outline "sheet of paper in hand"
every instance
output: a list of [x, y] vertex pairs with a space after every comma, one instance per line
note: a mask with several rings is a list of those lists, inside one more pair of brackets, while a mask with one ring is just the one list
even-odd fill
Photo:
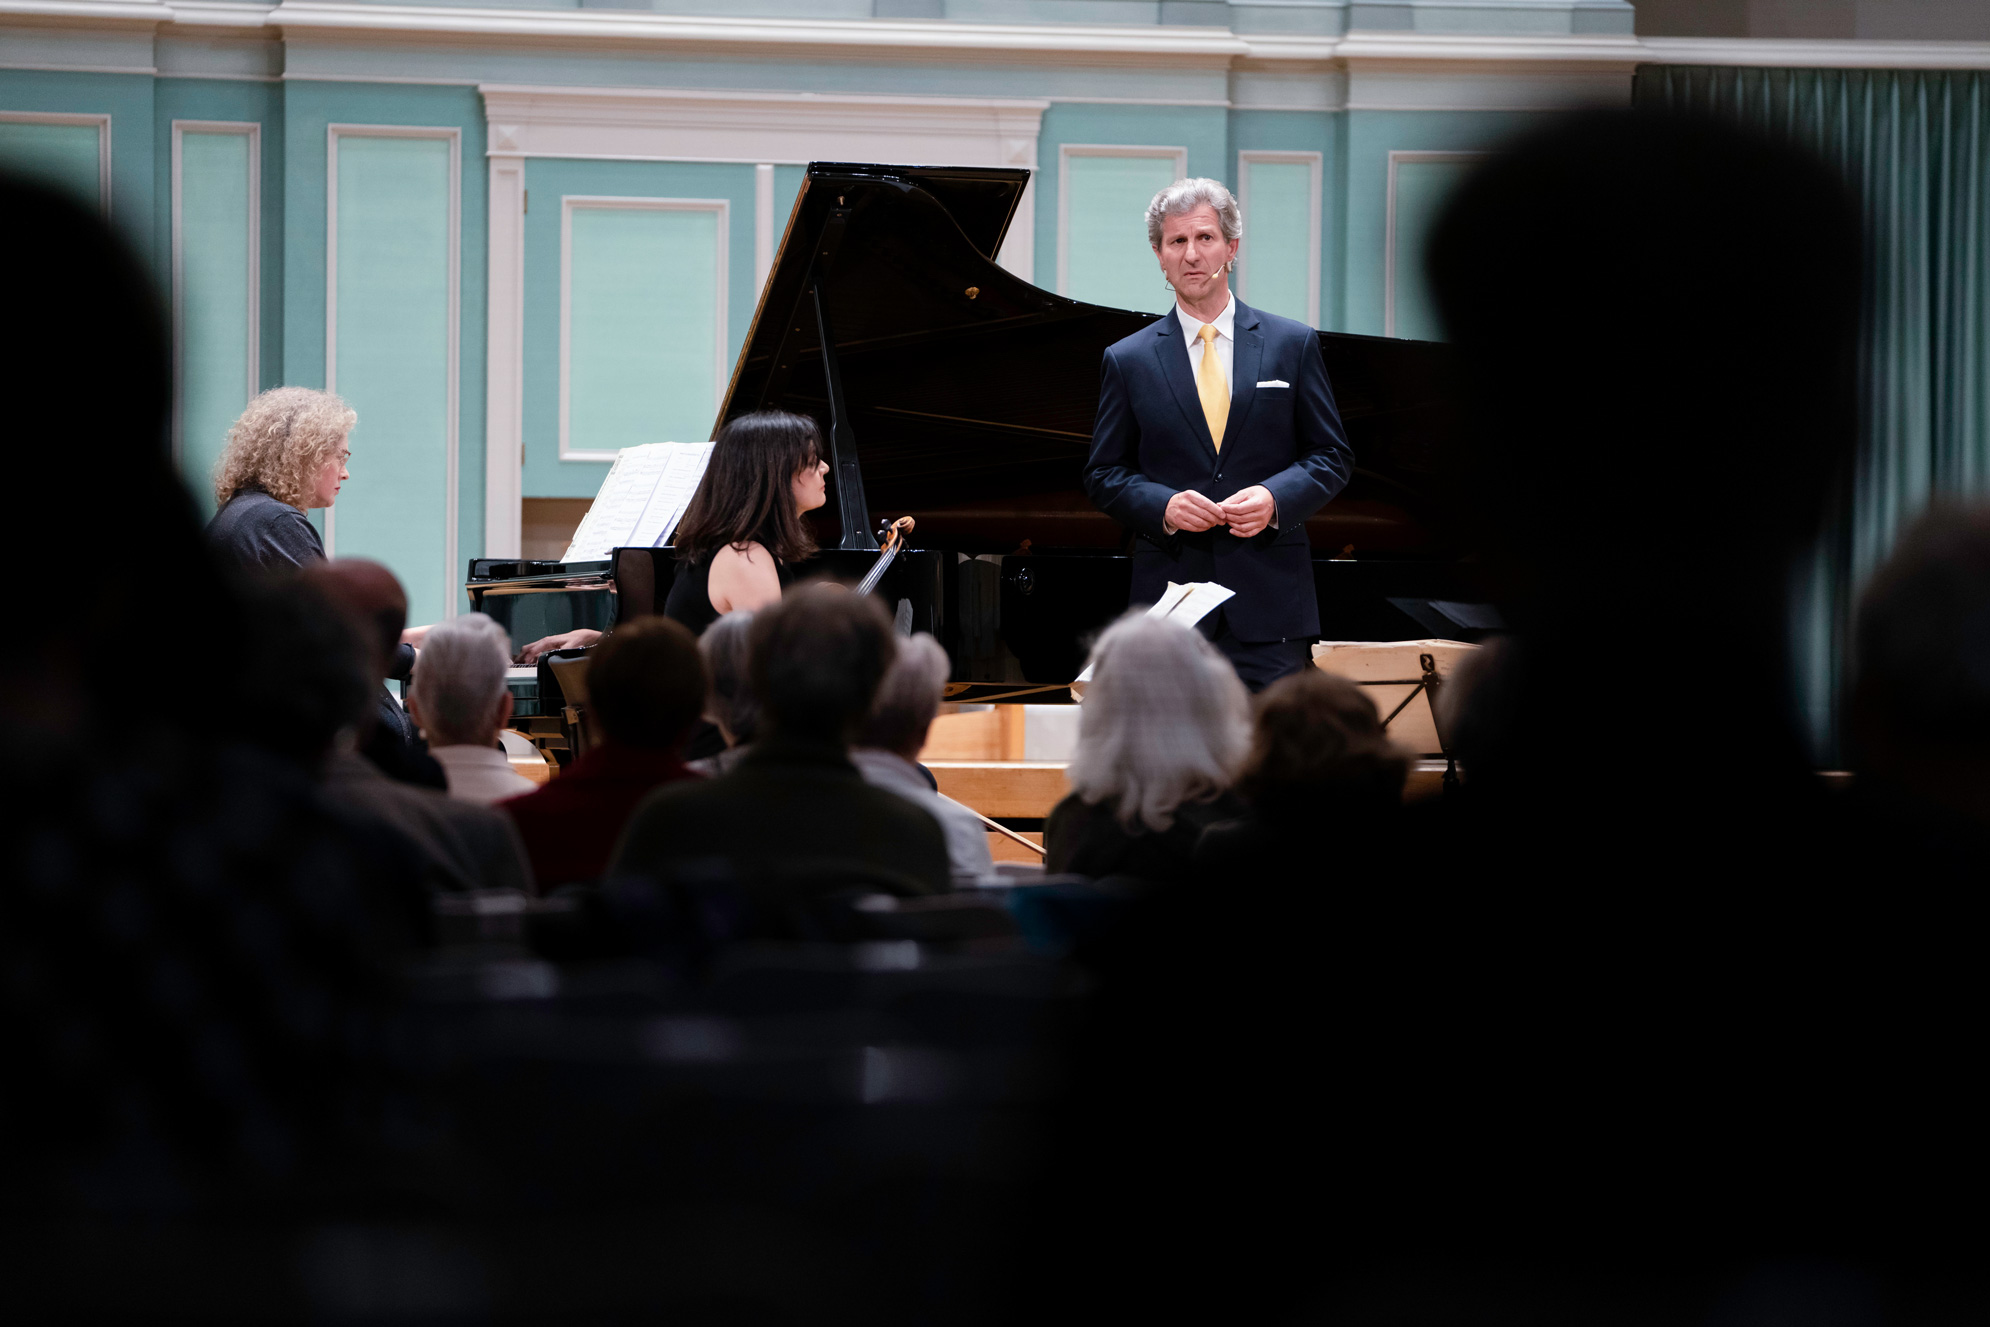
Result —
[[[1196, 582], [1185, 584], [1170, 582], [1160, 599], [1148, 609], [1146, 616], [1164, 618], [1191, 629], [1212, 611], [1234, 595], [1234, 591], [1212, 582]], [[1089, 662], [1071, 686], [1073, 698], [1082, 700], [1084, 689], [1092, 677], [1092, 668]]]
[[605, 560], [616, 547], [653, 547], [667, 544], [705, 472], [714, 444], [665, 442], [622, 448], [592, 505], [576, 531], [562, 560], [567, 562]]

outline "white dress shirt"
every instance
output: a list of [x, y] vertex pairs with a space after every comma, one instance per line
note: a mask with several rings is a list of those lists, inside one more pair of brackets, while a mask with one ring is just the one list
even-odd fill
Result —
[[[1226, 384], [1234, 384], [1233, 366], [1235, 344], [1232, 332], [1236, 302], [1234, 298], [1228, 298], [1223, 309], [1212, 322], [1216, 330], [1215, 346], [1217, 359]], [[1203, 346], [1200, 337], [1203, 324], [1178, 303], [1175, 312], [1183, 330], [1193, 378], [1199, 371], [1202, 360]]]
[[[1199, 372], [1203, 353], [1203, 346], [1200, 338], [1201, 328], [1206, 325], [1214, 326], [1217, 334], [1214, 342], [1218, 363], [1226, 382], [1234, 395], [1234, 343], [1233, 331], [1236, 300], [1230, 296], [1222, 310], [1210, 324], [1205, 324], [1189, 313], [1178, 302], [1175, 313], [1183, 330], [1193, 378]], [[1207, 495], [1220, 502], [1234, 495], [1229, 493]], [[1172, 535], [1177, 528], [1164, 520], [1163, 527], [1165, 533]], [[1278, 528], [1279, 518], [1275, 510], [1268, 526]]]
[[449, 796], [466, 802], [487, 804], [537, 790], [538, 785], [513, 771], [506, 755], [500, 749], [469, 745], [450, 745], [430, 748], [430, 753], [444, 769]]

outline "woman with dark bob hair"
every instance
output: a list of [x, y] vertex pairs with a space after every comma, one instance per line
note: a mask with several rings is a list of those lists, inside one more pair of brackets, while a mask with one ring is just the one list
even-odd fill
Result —
[[[812, 555], [816, 546], [802, 515], [825, 503], [827, 464], [821, 458], [820, 434], [813, 419], [777, 410], [764, 410], [734, 418], [719, 431], [705, 474], [678, 524], [673, 541], [681, 562], [663, 611], [698, 635], [725, 613], [762, 608], [778, 602], [796, 564]], [[519, 662], [530, 664], [549, 651], [592, 647], [603, 633], [581, 629], [536, 641], [519, 654]]]
[[820, 437], [814, 420], [774, 409], [739, 416], [720, 429], [705, 475], [678, 525], [673, 540], [681, 563], [663, 611], [698, 635], [725, 613], [757, 610], [778, 602], [795, 566], [816, 550], [803, 514], [824, 504], [828, 465], [821, 458]]

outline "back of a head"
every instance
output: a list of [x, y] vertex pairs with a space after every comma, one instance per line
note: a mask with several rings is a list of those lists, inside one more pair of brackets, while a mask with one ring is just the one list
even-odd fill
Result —
[[505, 687], [510, 655], [508, 634], [488, 616], [473, 612], [434, 625], [425, 636], [412, 680], [412, 693], [432, 745], [483, 744], [489, 740], [488, 728]]
[[951, 666], [946, 652], [931, 635], [921, 633], [899, 642], [897, 656], [882, 682], [855, 744], [914, 758], [925, 741], [942, 698]]
[[752, 691], [751, 672], [750, 633], [755, 614], [748, 609], [723, 615], [697, 639], [708, 682], [704, 714], [709, 721], [720, 726], [735, 744], [749, 744], [758, 733], [760, 709]]
[[[1427, 267], [1449, 339], [1459, 352], [1476, 430], [1491, 452], [1480, 458], [1479, 513], [1495, 540], [1551, 581], [1598, 578], [1664, 595], [1676, 582], [1665, 570], [1696, 561], [1724, 563], [1733, 582], [1792, 548], [1818, 527], [1827, 491], [1851, 455], [1861, 253], [1858, 218], [1848, 192], [1820, 161], [1725, 125], [1639, 111], [1568, 116], [1513, 143], [1458, 187], [1431, 234]], [[1618, 599], [1623, 611], [1649, 618], [1649, 606]], [[1681, 594], [1724, 593], [1720, 583]]]
[[891, 623], [874, 597], [855, 595], [835, 585], [819, 584], [792, 590], [778, 605], [758, 612], [750, 630], [751, 678], [765, 724], [780, 735], [847, 744], [869, 710], [880, 683], [896, 654]]
[[1135, 609], [1111, 627], [1100, 638], [1092, 653], [1094, 676], [1085, 693], [1078, 752], [1069, 769], [1070, 786], [1087, 802], [1113, 801], [1130, 828], [1137, 820], [1156, 830], [1166, 829], [1180, 803], [1215, 796], [1230, 786], [1248, 742], [1248, 695], [1229, 662], [1196, 632]]
[[1990, 508], [1941, 507], [1930, 511], [1911, 527], [1865, 588], [1857, 617], [1853, 736], [1861, 766], [1924, 761], [1931, 757], [1981, 763], [1990, 752]]
[[609, 740], [623, 746], [663, 750], [676, 750], [700, 714], [705, 696], [706, 678], [696, 639], [682, 624], [659, 615], [620, 625], [587, 655], [588, 704]]
[[1279, 816], [1309, 811], [1327, 813], [1353, 805], [1381, 810], [1399, 804], [1408, 769], [1408, 756], [1389, 742], [1374, 705], [1362, 688], [1347, 679], [1308, 668], [1277, 681], [1258, 698], [1250, 755], [1238, 780], [1239, 791], [1261, 809]]
[[302, 574], [302, 580], [343, 611], [360, 629], [372, 654], [372, 667], [379, 677], [386, 677], [406, 624], [407, 602], [404, 589], [390, 570], [378, 562], [355, 558], [342, 558], [309, 566]]
[[246, 585], [247, 631], [234, 647], [243, 657], [243, 677], [229, 704], [245, 739], [300, 765], [313, 766], [327, 755], [341, 731], [357, 729], [366, 718], [376, 682], [372, 675], [372, 652], [357, 622], [316, 584], [297, 578], [287, 582]]

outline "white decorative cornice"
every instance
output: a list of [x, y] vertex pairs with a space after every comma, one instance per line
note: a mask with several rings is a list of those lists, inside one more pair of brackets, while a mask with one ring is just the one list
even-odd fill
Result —
[[1796, 68], [1942, 69], [1990, 69], [1990, 42], [1667, 38], [1649, 37], [1641, 40], [1647, 63]]
[[[1034, 165], [1034, 148], [1047, 100], [624, 88], [580, 88], [481, 84], [493, 155], [598, 156], [606, 154], [663, 159], [802, 161], [869, 138], [934, 155], [918, 158], [984, 165]], [[821, 149], [798, 150], [797, 145], [819, 143]]]
[[173, 21], [174, 13], [171, 6], [149, 0], [0, 0], [0, 20], [17, 19], [52, 21], [63, 25], [94, 26], [156, 25]]
[[286, 41], [436, 45], [545, 43], [573, 49], [711, 54], [787, 54], [816, 59], [995, 60], [1049, 64], [1135, 65], [1198, 71], [1224, 68], [1462, 70], [1466, 68], [1513, 73], [1578, 69], [1622, 71], [1643, 63], [1784, 67], [1990, 69], [1990, 42], [1659, 38], [1609, 35], [1483, 36], [1364, 30], [1337, 36], [1237, 33], [1226, 28], [1155, 25], [1008, 24], [878, 19], [768, 19], [676, 15], [634, 10], [483, 8], [308, 0], [263, 4], [232, 0], [0, 0], [0, 24], [76, 29], [264, 29]]
[[630, 10], [527, 10], [332, 3], [315, 0], [291, 0], [273, 9], [266, 20], [292, 34], [522, 38], [754, 51], [806, 48], [843, 53], [967, 55], [1013, 54], [1038, 58], [1069, 56], [1223, 62], [1247, 53], [1247, 44], [1224, 28], [1167, 26], [1087, 26], [1056, 24], [978, 24], [941, 21], [762, 19], [674, 15]]

